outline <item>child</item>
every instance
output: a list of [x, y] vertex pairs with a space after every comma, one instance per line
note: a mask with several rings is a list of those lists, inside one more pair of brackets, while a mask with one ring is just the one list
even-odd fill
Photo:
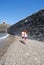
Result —
[[23, 30], [25, 31], [22, 31], [21, 35], [22, 39], [27, 39], [28, 34], [27, 36], [27, 30]]
[[24, 37], [24, 31], [22, 31], [21, 36], [23, 40]]
[[25, 30], [24, 34], [24, 38], [27, 39], [27, 32]]

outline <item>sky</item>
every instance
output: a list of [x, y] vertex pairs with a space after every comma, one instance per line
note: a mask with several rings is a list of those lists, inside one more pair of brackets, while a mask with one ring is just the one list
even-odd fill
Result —
[[0, 23], [5, 22], [8, 24], [14, 25], [12, 24], [14, 24], [27, 17], [28, 16], [32, 15], [32, 14], [37, 12], [42, 9], [44, 9], [44, 0], [0, 0]]

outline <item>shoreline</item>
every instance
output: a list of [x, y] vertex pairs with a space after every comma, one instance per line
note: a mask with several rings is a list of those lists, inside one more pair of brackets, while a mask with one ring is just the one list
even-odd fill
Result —
[[0, 40], [7, 38], [9, 35], [10, 34], [6, 34], [6, 35], [0, 38]]
[[2, 43], [0, 46], [0, 60], [1, 58], [6, 52], [8, 48], [14, 41], [15, 37], [12, 35], [7, 36], [6, 38], [2, 39], [0, 39], [0, 43]]

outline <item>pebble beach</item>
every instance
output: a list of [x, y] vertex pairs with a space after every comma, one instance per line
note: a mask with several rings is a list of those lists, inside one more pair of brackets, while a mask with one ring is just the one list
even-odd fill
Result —
[[16, 36], [15, 35], [14, 42], [12, 42], [12, 43], [8, 48], [6, 51], [6, 52], [2, 57], [0, 61], [0, 65], [44, 65], [44, 42], [39, 41], [35, 40], [27, 39], [27, 40], [23, 42], [24, 41], [20, 38], [22, 37]]
[[8, 35], [6, 38], [0, 39], [0, 60], [1, 58], [7, 50], [7, 48], [8, 48], [10, 44], [14, 42], [14, 36], [12, 35]]

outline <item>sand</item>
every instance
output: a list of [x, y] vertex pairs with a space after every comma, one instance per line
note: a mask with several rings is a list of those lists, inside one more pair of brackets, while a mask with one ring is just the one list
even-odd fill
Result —
[[14, 42], [14, 38], [15, 39], [13, 35], [9, 35], [7, 38], [0, 40], [0, 44], [1, 42], [0, 47], [0, 60], [1, 58], [7, 50], [10, 44]]
[[[7, 50], [7, 51], [2, 57], [0, 63], [0, 65], [44, 65], [44, 42], [39, 41], [35, 40], [28, 39], [23, 42], [21, 38], [22, 37], [16, 36], [14, 41], [9, 47]], [[25, 43], [24, 44], [24, 42], [25, 42]]]

